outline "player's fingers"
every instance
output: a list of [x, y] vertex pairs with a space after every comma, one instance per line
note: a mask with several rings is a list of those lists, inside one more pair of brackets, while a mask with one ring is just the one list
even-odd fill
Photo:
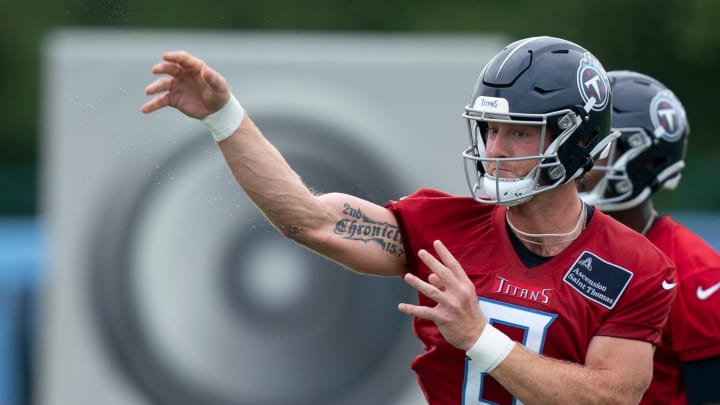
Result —
[[434, 309], [430, 307], [424, 306], [419, 306], [405, 303], [401, 303], [397, 305], [399, 311], [411, 316], [419, 318], [428, 320], [435, 321]]
[[175, 63], [185, 70], [193, 70], [195, 69], [200, 70], [204, 64], [202, 60], [191, 55], [185, 51], [170, 51], [163, 54], [163, 60], [170, 62]]
[[159, 96], [147, 102], [142, 105], [141, 110], [144, 113], [148, 113], [152, 112], [169, 105], [169, 94], [164, 94], [166, 95]]
[[428, 276], [428, 282], [437, 288], [442, 291], [444, 291], [447, 289], [442, 281], [436, 274], [433, 273]]
[[460, 280], [468, 278], [459, 262], [455, 258], [452, 254], [447, 248], [440, 240], [433, 241], [433, 246], [438, 254], [443, 264], [449, 269], [452, 274]]
[[404, 277], [405, 282], [422, 294], [436, 302], [442, 302], [442, 292], [436, 287], [422, 280], [413, 274], [407, 272]]
[[187, 59], [190, 55], [185, 51], [181, 50], [174, 50], [172, 51], [168, 51], [164, 53], [163, 54], [162, 59], [166, 61], [177, 63], [181, 60]]
[[427, 251], [422, 248], [418, 253], [418, 257], [433, 273], [437, 275], [442, 283], [446, 288], [451, 288], [458, 283], [451, 271], [441, 262]]
[[148, 85], [145, 89], [145, 93], [148, 95], [156, 94], [161, 92], [168, 91], [172, 88], [173, 84], [173, 79], [169, 77], [164, 77], [156, 80]]
[[170, 62], [160, 62], [152, 67], [152, 74], [167, 74], [173, 76], [175, 76], [182, 72], [182, 68], [178, 64]]

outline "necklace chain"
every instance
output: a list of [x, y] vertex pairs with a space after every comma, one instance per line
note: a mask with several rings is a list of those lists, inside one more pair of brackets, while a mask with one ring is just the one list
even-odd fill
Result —
[[565, 243], [574, 241], [579, 235], [579, 234], [569, 238], [560, 240], [552, 242], [541, 242], [529, 239], [527, 239], [518, 235], [516, 235], [517, 238], [525, 242], [536, 245], [545, 246], [557, 245]]
[[[577, 232], [581, 227], [585, 220], [587, 211], [585, 203], [581, 203], [582, 205], [581, 212], [579, 216], [578, 221], [571, 231], [564, 233], [530, 233], [522, 231], [513, 225], [510, 219], [509, 214], [510, 209], [506, 209], [506, 220], [509, 226], [519, 239], [530, 244], [546, 246], [549, 245], [556, 245], [571, 242], [578, 238], [580, 234]], [[569, 237], [567, 238], [551, 242], [543, 242], [532, 240], [526, 238], [541, 238], [544, 237]]]
[[644, 226], [641, 232], [642, 235], [645, 235], [649, 230], [652, 226], [655, 220], [658, 216], [658, 212], [654, 210], [653, 210], [650, 217]]
[[513, 225], [510, 219], [509, 215], [510, 209], [506, 209], [506, 220], [509, 226], [516, 234], [528, 237], [540, 238], [543, 237], [563, 237], [570, 236], [576, 233], [581, 226], [586, 215], [586, 206], [583, 202], [582, 205], [581, 212], [577, 222], [573, 229], [567, 232], [563, 233], [530, 233], [520, 230]]

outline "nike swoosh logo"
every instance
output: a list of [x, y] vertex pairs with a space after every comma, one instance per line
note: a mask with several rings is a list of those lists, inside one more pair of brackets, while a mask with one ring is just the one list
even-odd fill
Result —
[[703, 300], [709, 299], [708, 298], [719, 290], [720, 290], [720, 282], [719, 282], [714, 285], [706, 289], [704, 289], [700, 286], [698, 286], [696, 292], [698, 299]]
[[676, 286], [676, 282], [670, 283], [664, 280], [662, 282], [662, 288], [666, 290], [669, 290], [675, 287]]

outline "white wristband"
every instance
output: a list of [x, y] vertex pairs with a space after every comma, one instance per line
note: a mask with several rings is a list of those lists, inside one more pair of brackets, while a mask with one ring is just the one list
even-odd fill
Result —
[[488, 373], [495, 369], [509, 354], [513, 348], [515, 344], [510, 338], [487, 322], [480, 336], [476, 342], [466, 353], [475, 366], [479, 367], [483, 372]]
[[216, 143], [226, 139], [230, 136], [240, 127], [245, 115], [245, 111], [235, 96], [231, 94], [230, 98], [226, 104], [220, 109], [204, 118], [201, 122], [211, 133]]

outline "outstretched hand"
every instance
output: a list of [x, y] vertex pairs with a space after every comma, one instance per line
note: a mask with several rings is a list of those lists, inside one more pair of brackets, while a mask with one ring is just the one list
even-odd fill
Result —
[[438, 327], [445, 339], [454, 346], [465, 351], [474, 345], [481, 333], [487, 321], [480, 309], [474, 285], [468, 277], [463, 268], [445, 246], [439, 241], [435, 241], [433, 245], [441, 261], [437, 259], [427, 251], [422, 248], [418, 253], [418, 257], [432, 271], [427, 282], [408, 272], [404, 278], [407, 283], [421, 293], [437, 303], [434, 307], [421, 306], [404, 303], [398, 304], [398, 309], [402, 312], [416, 317], [433, 321]]
[[174, 107], [190, 117], [198, 119], [202, 119], [221, 108], [230, 99], [230, 89], [224, 77], [210, 67], [203, 61], [184, 51], [173, 51], [163, 54], [163, 61], [153, 66], [152, 73], [166, 75], [157, 79], [145, 88], [145, 94], [150, 95], [156, 95], [153, 99], [145, 103], [141, 108], [142, 113], [150, 113], [167, 106]]

